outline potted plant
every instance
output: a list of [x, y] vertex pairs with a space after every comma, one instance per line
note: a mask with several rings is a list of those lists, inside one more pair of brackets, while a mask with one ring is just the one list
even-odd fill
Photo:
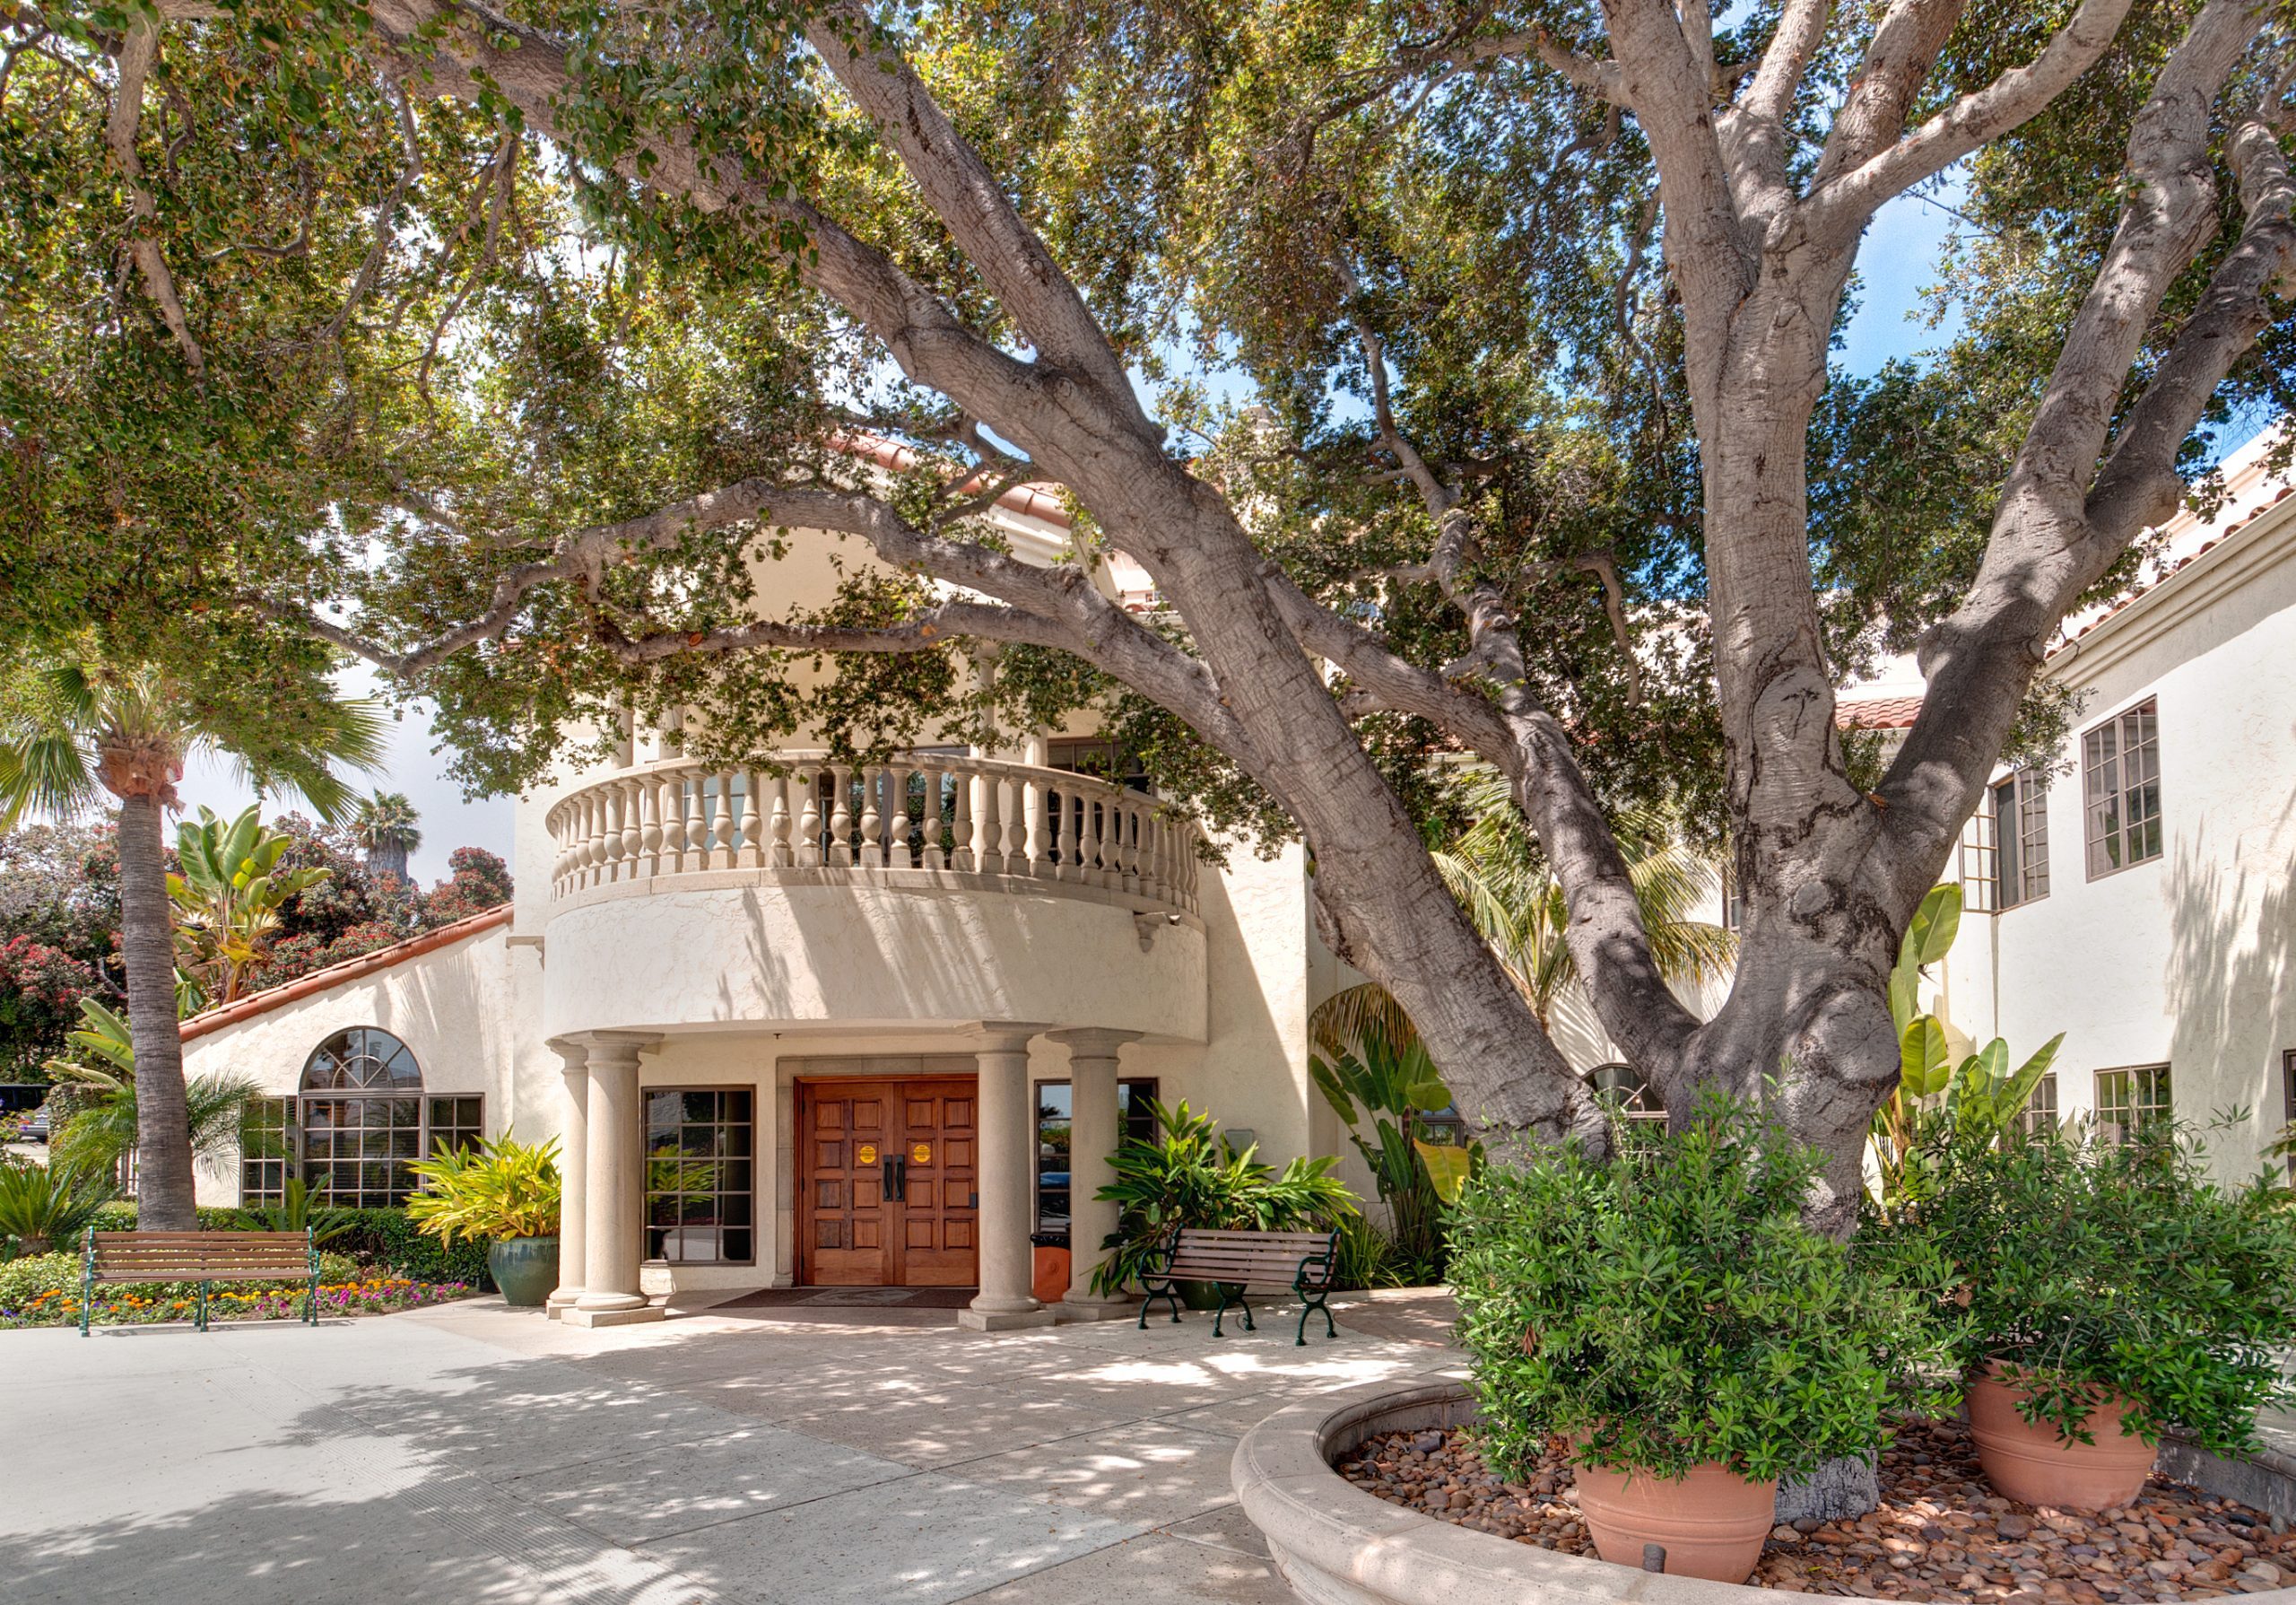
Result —
[[1925, 1348], [1942, 1360], [1914, 1261], [1888, 1268], [1803, 1225], [1800, 1217], [1824, 1163], [1743, 1107], [1709, 1098], [1676, 1134], [1634, 1133], [1619, 1156], [1602, 1160], [1574, 1144], [1492, 1165], [1465, 1189], [1453, 1217], [1451, 1276], [1482, 1411], [1482, 1445], [1502, 1475], [1521, 1476], [1555, 1435], [1570, 1443], [1579, 1505], [1603, 1558], [1639, 1566], [1648, 1543], [1664, 1547], [1665, 1572], [1735, 1583], [1747, 1578], [1772, 1524], [1779, 1479], [1808, 1475], [1828, 1460], [1875, 1453], [1886, 1437], [1885, 1417], [1921, 1372]]
[[2258, 1410], [2292, 1398], [2273, 1351], [2296, 1340], [2296, 1223], [2271, 1177], [2228, 1189], [2207, 1175], [2205, 1150], [2190, 1132], [2158, 1127], [2116, 1144], [2050, 1132], [2007, 1146], [1944, 1138], [1931, 1165], [1939, 1184], [1884, 1232], [1919, 1240], [1952, 1263], [1965, 1308], [1959, 1354], [1970, 1374], [1969, 1413], [1981, 1465], [1997, 1492], [2029, 1504], [2093, 1511], [2126, 1504], [2143, 1488], [2161, 1433], [2171, 1427], [2213, 1452], [2251, 1450]]
[[[1355, 1199], [1331, 1173], [1335, 1158], [1292, 1159], [1281, 1172], [1257, 1158], [1256, 1143], [1239, 1150], [1208, 1114], [1195, 1112], [1185, 1100], [1172, 1107], [1152, 1102], [1152, 1136], [1145, 1139], [1126, 1138], [1111, 1161], [1118, 1179], [1096, 1196], [1119, 1203], [1118, 1228], [1100, 1245], [1108, 1252], [1091, 1280], [1095, 1294], [1118, 1296], [1161, 1265], [1171, 1234], [1182, 1226], [1205, 1229], [1285, 1231], [1328, 1228], [1355, 1211]], [[1211, 1310], [1220, 1303], [1216, 1285], [1178, 1283], [1187, 1307]]]
[[412, 1165], [422, 1186], [407, 1202], [407, 1215], [419, 1230], [451, 1245], [457, 1234], [474, 1240], [489, 1240], [488, 1268], [506, 1303], [515, 1307], [540, 1308], [559, 1282], [559, 1231], [561, 1182], [556, 1164], [557, 1141], [538, 1145], [521, 1144], [507, 1135], [473, 1148], [447, 1149]]

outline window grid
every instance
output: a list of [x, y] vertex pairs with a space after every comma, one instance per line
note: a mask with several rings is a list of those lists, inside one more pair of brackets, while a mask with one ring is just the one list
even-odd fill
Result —
[[428, 1140], [424, 1147], [427, 1155], [477, 1149], [484, 1138], [482, 1096], [477, 1095], [431, 1096], [428, 1101]]
[[2029, 768], [2020, 770], [1993, 788], [2000, 907], [2005, 909], [2048, 896], [2049, 889], [2046, 777]]
[[2057, 1080], [2055, 1072], [2049, 1072], [2040, 1077], [2021, 1118], [2023, 1130], [2028, 1137], [2056, 1133], [2059, 1125], [2059, 1114]]
[[2148, 699], [2083, 735], [2083, 748], [2087, 872], [2092, 880], [2157, 858], [2163, 852], [2156, 700]]
[[2116, 1143], [2124, 1142], [2148, 1128], [2169, 1120], [2171, 1115], [2170, 1067], [2161, 1065], [2098, 1071], [2096, 1075], [2096, 1116], [2099, 1138]]
[[746, 1087], [648, 1089], [645, 1098], [647, 1258], [671, 1263], [750, 1264], [755, 1261], [753, 1201], [753, 1091]]
[[[1065, 1078], [1034, 1083], [1037, 1114], [1037, 1182], [1036, 1230], [1039, 1233], [1066, 1233], [1071, 1224], [1070, 1157], [1073, 1084]], [[1125, 1077], [1118, 1082], [1119, 1140], [1153, 1141], [1154, 1118], [1151, 1105], [1157, 1097], [1159, 1083], [1156, 1077]]]
[[1977, 809], [1964, 827], [1959, 849], [1961, 882], [1967, 912], [1996, 912], [2001, 904], [1997, 885], [1999, 873], [1995, 808], [1987, 807]]
[[242, 1112], [241, 1128], [240, 1200], [243, 1205], [284, 1204], [287, 1181], [296, 1169], [291, 1149], [293, 1131], [292, 1112], [297, 1100], [284, 1096], [251, 1098]]

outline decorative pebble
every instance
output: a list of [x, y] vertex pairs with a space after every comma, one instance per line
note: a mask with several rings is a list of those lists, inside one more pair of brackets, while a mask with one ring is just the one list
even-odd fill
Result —
[[[1914, 1605], [2138, 1605], [2262, 1592], [2296, 1576], [2296, 1535], [2278, 1531], [2258, 1513], [2154, 1475], [2133, 1505], [2092, 1515], [2013, 1505], [1983, 1482], [1965, 1424], [1944, 1421], [1907, 1424], [1881, 1458], [1882, 1506], [1865, 1517], [1825, 1522], [1805, 1518], [1773, 1530], [1751, 1583], [1787, 1592], [1903, 1601]], [[1385, 1501], [1525, 1544], [1576, 1555], [1592, 1555], [1567, 1459], [1553, 1448], [1514, 1483], [1504, 1482], [1484, 1464], [1470, 1428], [1383, 1435], [1367, 1441], [1337, 1468], [1351, 1481]]]

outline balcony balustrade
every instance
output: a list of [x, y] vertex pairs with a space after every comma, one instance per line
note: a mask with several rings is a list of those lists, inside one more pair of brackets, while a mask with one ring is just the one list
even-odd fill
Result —
[[575, 789], [552, 807], [546, 821], [556, 848], [551, 877], [555, 900], [581, 899], [599, 888], [674, 889], [681, 877], [712, 877], [711, 885], [748, 870], [764, 880], [874, 882], [894, 885], [996, 885], [1011, 891], [1088, 887], [1099, 895], [1197, 912], [1198, 833], [1144, 794], [1069, 772], [949, 755], [916, 753], [879, 763], [835, 763], [820, 755], [784, 754], [770, 766], [724, 767], [674, 759], [624, 772]]

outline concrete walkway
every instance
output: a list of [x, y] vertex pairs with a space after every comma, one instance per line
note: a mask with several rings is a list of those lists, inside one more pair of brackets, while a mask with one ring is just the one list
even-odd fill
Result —
[[1290, 1599], [1231, 1499], [1228, 1468], [1238, 1435], [1269, 1412], [1310, 1392], [1448, 1368], [1439, 1305], [1388, 1295], [1341, 1312], [1367, 1329], [1299, 1349], [1274, 1311], [1255, 1335], [1211, 1339], [1208, 1317], [978, 1335], [921, 1327], [697, 1314], [650, 1327], [573, 1331], [487, 1300], [309, 1330], [290, 1322], [236, 1328], [0, 1332], [0, 1429], [7, 1492], [0, 1500], [0, 1596], [15, 1605], [95, 1600], [257, 1605], [326, 1601], [709, 1604], [717, 1601], [1152, 1605], [1182, 1600], [1278, 1605]]

